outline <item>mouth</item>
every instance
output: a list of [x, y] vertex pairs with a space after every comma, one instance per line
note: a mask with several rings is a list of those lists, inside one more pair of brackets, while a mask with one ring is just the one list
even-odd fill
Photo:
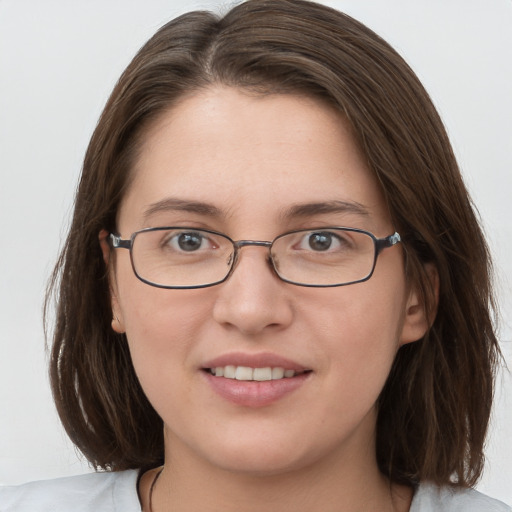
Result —
[[205, 361], [200, 369], [212, 391], [223, 399], [237, 406], [256, 408], [272, 405], [288, 395], [296, 393], [310, 380], [313, 370], [287, 358], [273, 353], [267, 353], [251, 354], [238, 352], [223, 355], [209, 361]]
[[241, 381], [253, 381], [258, 382], [271, 381], [291, 378], [311, 372], [311, 370], [302, 370], [286, 369], [282, 367], [255, 367], [243, 366], [228, 365], [224, 366], [219, 366], [208, 368], [203, 368], [204, 371], [216, 377]]

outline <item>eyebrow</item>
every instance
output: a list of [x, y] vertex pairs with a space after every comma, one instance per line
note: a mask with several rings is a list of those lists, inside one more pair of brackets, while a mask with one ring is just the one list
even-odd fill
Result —
[[338, 200], [330, 200], [332, 201], [320, 202], [304, 203], [293, 205], [285, 210], [281, 215], [284, 219], [290, 219], [296, 217], [306, 217], [315, 215], [340, 213], [344, 214], [348, 213], [355, 214], [362, 217], [369, 217], [370, 213], [368, 209], [358, 202]]
[[[321, 202], [301, 203], [293, 205], [281, 212], [280, 217], [286, 220], [292, 219], [298, 217], [307, 217], [315, 215], [343, 213], [342, 214], [350, 213], [365, 217], [370, 216], [370, 212], [366, 207], [359, 203], [354, 201], [332, 200], [331, 201]], [[221, 209], [209, 203], [175, 198], [166, 198], [148, 206], [143, 212], [144, 220], [159, 212], [178, 211], [193, 213], [200, 215], [219, 218], [225, 216]]]
[[223, 215], [221, 210], [212, 204], [196, 201], [187, 200], [175, 198], [166, 198], [150, 205], [144, 210], [143, 217], [146, 219], [159, 212], [178, 211], [193, 213], [206, 216], [216, 217], [220, 217]]

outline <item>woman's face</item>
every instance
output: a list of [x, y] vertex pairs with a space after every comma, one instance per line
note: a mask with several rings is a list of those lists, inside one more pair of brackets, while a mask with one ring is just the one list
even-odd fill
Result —
[[[329, 288], [306, 288], [282, 282], [269, 267], [267, 248], [254, 246], [242, 247], [237, 267], [226, 282], [209, 288], [183, 290], [161, 289], [147, 285], [136, 278], [131, 267], [129, 252], [120, 248], [116, 254], [112, 301], [118, 330], [126, 332], [135, 369], [145, 392], [164, 422], [168, 457], [187, 455], [214, 467], [260, 474], [283, 472], [323, 461], [356, 460], [364, 453], [372, 455], [377, 400], [400, 345], [422, 337], [425, 327], [421, 306], [405, 282], [401, 244], [381, 252], [372, 279], [358, 284]], [[364, 229], [382, 238], [395, 232], [383, 196], [343, 118], [331, 108], [313, 99], [290, 95], [252, 96], [231, 88], [215, 87], [185, 98], [148, 130], [133, 180], [118, 214], [118, 231], [124, 239], [143, 227], [184, 226], [220, 231], [235, 240], [271, 240], [288, 230], [340, 226]], [[295, 376], [263, 382], [247, 381], [212, 375], [207, 369], [212, 367], [281, 368], [298, 372]]]

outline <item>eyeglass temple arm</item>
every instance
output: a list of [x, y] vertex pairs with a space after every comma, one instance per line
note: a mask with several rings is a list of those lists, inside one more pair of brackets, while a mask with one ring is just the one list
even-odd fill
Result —
[[127, 240], [122, 239], [120, 236], [112, 233], [110, 233], [109, 238], [110, 243], [113, 248], [120, 248], [131, 249], [132, 244], [132, 240], [129, 239]]
[[401, 242], [401, 238], [398, 232], [395, 232], [394, 234], [384, 238], [376, 239], [376, 250], [378, 255], [383, 249], [394, 246], [395, 245], [400, 242]]

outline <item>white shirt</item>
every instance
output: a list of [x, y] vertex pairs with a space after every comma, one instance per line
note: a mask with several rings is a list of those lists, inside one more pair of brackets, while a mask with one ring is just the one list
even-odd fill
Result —
[[[137, 492], [138, 471], [131, 470], [114, 473], [96, 473], [29, 483], [24, 485], [0, 488], [0, 512], [142, 512]], [[501, 502], [488, 497], [474, 490], [457, 490], [446, 487], [439, 488], [431, 484], [424, 483], [419, 486], [414, 495], [410, 512], [512, 512], [512, 508]]]

